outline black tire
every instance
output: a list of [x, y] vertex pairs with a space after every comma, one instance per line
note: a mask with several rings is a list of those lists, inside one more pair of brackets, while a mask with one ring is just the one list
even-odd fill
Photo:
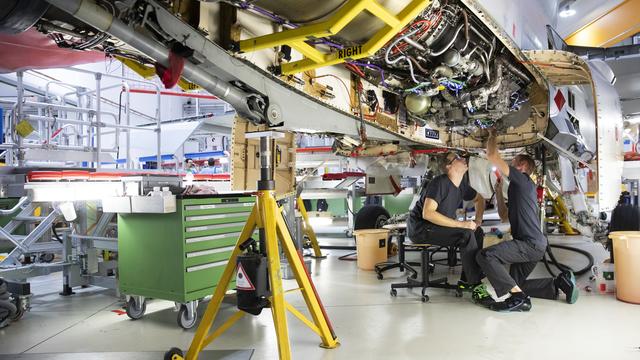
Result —
[[25, 311], [18, 307], [16, 314], [11, 318], [12, 323], [13, 322], [17, 322], [18, 321], [24, 316], [25, 312]]
[[164, 360], [179, 360], [184, 358], [184, 354], [181, 349], [173, 347], [168, 351], [167, 351], [164, 356]]
[[129, 318], [133, 320], [137, 320], [143, 317], [145, 312], [146, 312], [146, 300], [144, 300], [142, 304], [137, 305], [133, 297], [131, 297], [128, 302], [127, 305], [126, 312]]
[[50, 5], [46, 1], [40, 0], [9, 0], [3, 2], [3, 6], [0, 7], [0, 33], [17, 34], [25, 31], [32, 27], [46, 12]]
[[366, 205], [358, 211], [354, 219], [354, 230], [367, 229], [377, 229], [382, 227], [386, 221], [390, 218], [390, 214], [388, 212], [384, 207], [376, 205]]
[[187, 315], [188, 313], [186, 305], [182, 305], [178, 313], [177, 320], [178, 325], [184, 329], [190, 329], [194, 327], [197, 321], [197, 313], [195, 313], [192, 319], [188, 319]]

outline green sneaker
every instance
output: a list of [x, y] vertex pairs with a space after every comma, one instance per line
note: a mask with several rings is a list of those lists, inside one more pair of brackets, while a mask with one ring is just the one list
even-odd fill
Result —
[[560, 289], [566, 296], [566, 302], [569, 304], [574, 304], [578, 299], [579, 295], [579, 291], [574, 274], [570, 271], [565, 271], [558, 275], [555, 280], [556, 287]]
[[472, 298], [474, 302], [485, 307], [489, 307], [496, 302], [491, 296], [487, 289], [485, 284], [481, 283], [473, 287], [472, 292]]

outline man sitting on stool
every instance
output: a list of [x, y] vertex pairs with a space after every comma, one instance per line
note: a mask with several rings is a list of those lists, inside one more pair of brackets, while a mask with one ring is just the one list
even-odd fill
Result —
[[[481, 271], [476, 261], [476, 254], [481, 247], [474, 232], [478, 229], [478, 235], [482, 236], [480, 226], [484, 209], [484, 200], [470, 185], [468, 179], [464, 179], [468, 168], [466, 160], [455, 153], [451, 152], [446, 156], [443, 170], [444, 174], [435, 177], [422, 192], [419, 199], [411, 211], [407, 224], [407, 235], [415, 243], [429, 244], [441, 246], [459, 246], [463, 269], [460, 283], [469, 285], [473, 290], [474, 300], [482, 302], [492, 299], [481, 281]], [[456, 221], [456, 212], [463, 200], [475, 199], [476, 221]]]
[[[488, 306], [494, 311], [529, 311], [532, 305], [528, 295], [549, 299], [558, 299], [558, 287], [566, 294], [568, 303], [573, 303], [577, 300], [578, 292], [574, 276], [571, 272], [563, 272], [556, 278], [549, 278], [525, 280], [544, 256], [547, 245], [547, 238], [542, 234], [538, 212], [536, 186], [529, 176], [535, 168], [534, 160], [529, 155], [517, 155], [509, 166], [502, 158], [497, 150], [495, 130], [491, 130], [487, 145], [487, 158], [505, 176], [509, 179], [508, 196], [508, 218], [510, 222], [513, 240], [500, 243], [479, 251], [477, 261], [496, 291], [496, 296], [501, 297], [510, 292], [511, 296], [502, 302], [496, 302]], [[506, 270], [504, 265], [510, 265], [510, 272]], [[496, 193], [501, 192], [501, 188], [496, 187]], [[504, 204], [498, 204], [499, 208]]]

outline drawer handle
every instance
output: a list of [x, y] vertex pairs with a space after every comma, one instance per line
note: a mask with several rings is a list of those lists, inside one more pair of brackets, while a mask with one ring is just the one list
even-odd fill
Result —
[[219, 267], [225, 265], [229, 262], [228, 260], [224, 260], [222, 261], [214, 262], [206, 264], [196, 266], [188, 267], [186, 270], [188, 273], [198, 271], [215, 267]]
[[217, 209], [223, 208], [244, 207], [252, 207], [254, 204], [254, 202], [249, 202], [245, 203], [239, 203], [221, 204], [199, 205], [189, 205], [185, 206], [185, 210], [196, 210]]
[[251, 212], [240, 212], [238, 213], [221, 214], [211, 215], [189, 216], [184, 219], [187, 221], [194, 221], [207, 220], [222, 219], [227, 218], [242, 217], [249, 216]]
[[186, 228], [186, 232], [192, 232], [209, 230], [225, 228], [241, 226], [245, 225], [246, 222], [242, 221], [244, 222], [239, 222], [220, 224], [201, 226], [192, 227], [188, 227]]
[[232, 246], [220, 248], [206, 250], [191, 252], [187, 253], [185, 257], [190, 258], [202, 256], [214, 254], [226, 252], [234, 250], [235, 246], [236, 245]]

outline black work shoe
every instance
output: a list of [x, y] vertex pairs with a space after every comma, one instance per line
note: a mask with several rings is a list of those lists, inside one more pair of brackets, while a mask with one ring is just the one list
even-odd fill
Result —
[[523, 305], [521, 306], [520, 311], [527, 312], [531, 310], [532, 306], [531, 300], [529, 296], [527, 296], [524, 301]]
[[513, 295], [502, 302], [496, 302], [490, 306], [490, 310], [501, 312], [514, 312], [529, 311], [531, 308], [531, 304], [530, 299], [526, 296], [513, 296]]
[[569, 271], [565, 271], [560, 274], [556, 277], [555, 282], [556, 286], [566, 295], [566, 303], [572, 304], [576, 302], [579, 296], [579, 289], [576, 283], [575, 277], [573, 273]]

